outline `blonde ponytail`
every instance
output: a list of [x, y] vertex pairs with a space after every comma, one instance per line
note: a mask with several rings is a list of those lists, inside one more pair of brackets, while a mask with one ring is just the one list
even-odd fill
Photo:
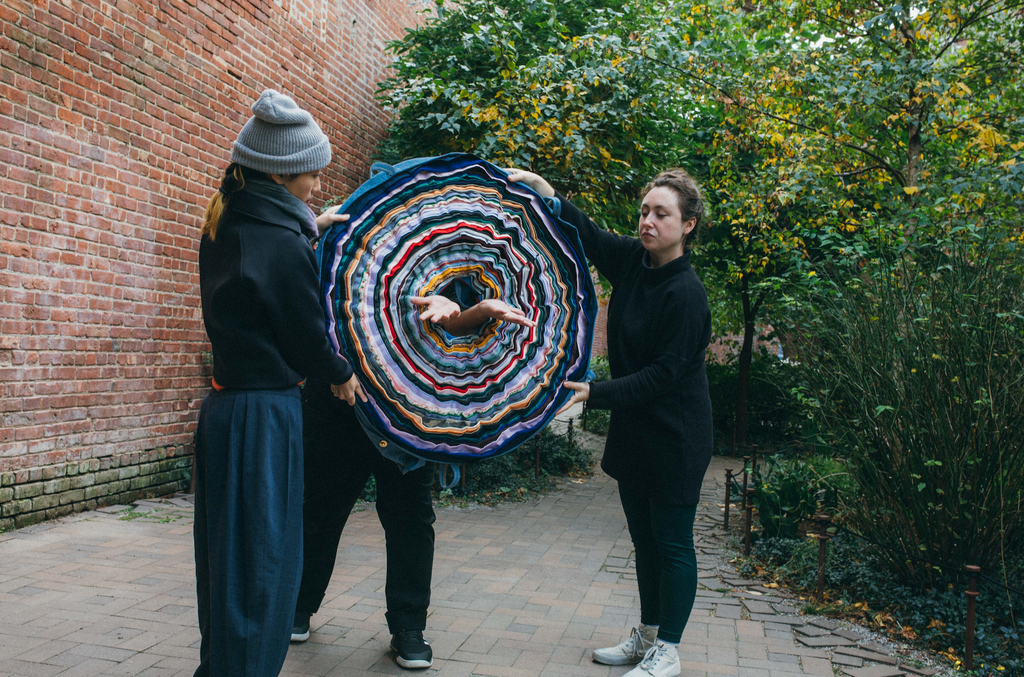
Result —
[[245, 178], [242, 166], [236, 163], [232, 163], [227, 168], [220, 188], [211, 198], [206, 208], [204, 222], [201, 231], [201, 237], [208, 237], [210, 241], [215, 241], [218, 226], [223, 216], [223, 213], [231, 194], [240, 190], [245, 187]]

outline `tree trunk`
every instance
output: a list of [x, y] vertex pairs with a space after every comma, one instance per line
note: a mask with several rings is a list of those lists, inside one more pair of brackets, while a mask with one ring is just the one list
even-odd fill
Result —
[[733, 449], [742, 448], [746, 445], [749, 393], [750, 370], [752, 362], [752, 349], [756, 325], [756, 317], [764, 295], [760, 295], [753, 303], [751, 302], [748, 278], [745, 275], [742, 279], [741, 295], [744, 319], [744, 336], [738, 364], [737, 398], [734, 422], [733, 443]]

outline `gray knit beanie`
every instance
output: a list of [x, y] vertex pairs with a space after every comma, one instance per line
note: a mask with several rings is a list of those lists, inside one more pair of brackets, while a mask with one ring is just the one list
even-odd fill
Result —
[[299, 108], [293, 99], [272, 89], [266, 89], [251, 107], [254, 114], [243, 127], [233, 145], [231, 161], [253, 170], [282, 175], [298, 174], [319, 170], [327, 166], [331, 159], [330, 143], [309, 112]]

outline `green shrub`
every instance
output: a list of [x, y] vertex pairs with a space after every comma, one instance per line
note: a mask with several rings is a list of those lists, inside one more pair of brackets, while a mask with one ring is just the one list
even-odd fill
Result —
[[767, 537], [793, 538], [799, 534], [801, 524], [823, 509], [834, 516], [838, 513], [844, 496], [848, 497], [852, 492], [851, 481], [844, 465], [835, 459], [819, 456], [798, 457], [775, 455], [764, 460], [754, 477], [754, 501], [763, 535]]
[[915, 558], [939, 561], [947, 570], [960, 571], [970, 563], [991, 571], [1020, 556], [1024, 532], [1024, 281], [1024, 256], [1019, 248], [960, 237], [939, 247], [919, 248], [895, 262], [869, 261], [819, 305], [812, 343], [819, 352], [807, 372], [816, 384], [814, 416], [834, 446], [849, 450], [848, 468], [859, 490], [851, 505], [851, 526], [887, 547], [877, 550], [879, 561], [906, 581], [928, 586], [943, 576], [941, 569], [919, 563]]

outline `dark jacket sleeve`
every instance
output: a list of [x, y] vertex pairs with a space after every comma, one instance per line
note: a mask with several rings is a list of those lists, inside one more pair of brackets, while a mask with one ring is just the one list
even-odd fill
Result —
[[273, 242], [264, 243], [259, 249], [274, 258], [264, 267], [266, 308], [279, 350], [286, 364], [304, 377], [310, 377], [333, 384], [343, 384], [351, 378], [353, 370], [349, 362], [335, 353], [327, 337], [326, 319], [317, 296], [318, 284], [317, 267], [314, 252], [302, 235], [283, 228], [267, 228], [268, 234], [272, 234]]
[[575, 227], [579, 234], [586, 258], [614, 287], [624, 262], [631, 254], [643, 245], [636, 239], [614, 234], [600, 227], [558, 192], [555, 197], [561, 202], [561, 218]]
[[703, 354], [710, 329], [710, 314], [705, 295], [692, 286], [688, 285], [666, 298], [658, 332], [650, 338], [653, 343], [650, 363], [639, 370], [623, 377], [592, 383], [589, 398], [590, 407], [602, 409], [639, 405], [672, 392], [695, 360]]

